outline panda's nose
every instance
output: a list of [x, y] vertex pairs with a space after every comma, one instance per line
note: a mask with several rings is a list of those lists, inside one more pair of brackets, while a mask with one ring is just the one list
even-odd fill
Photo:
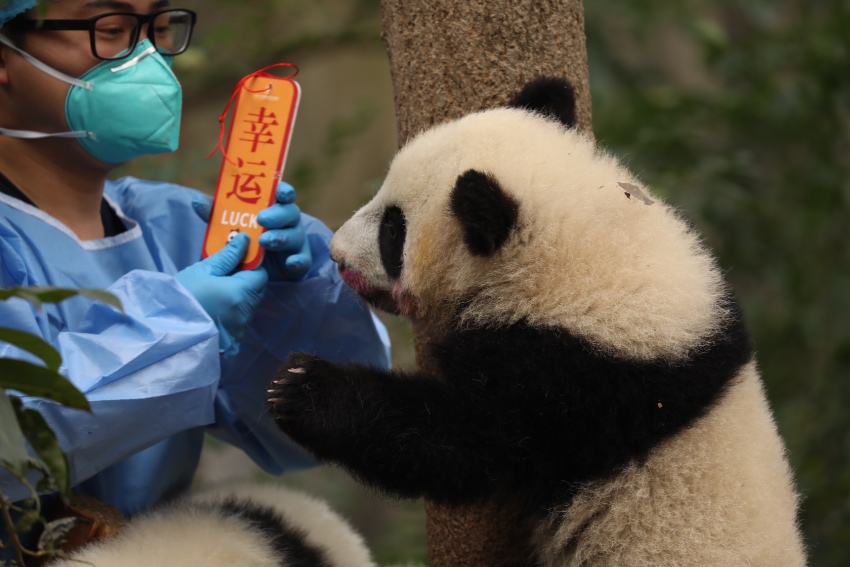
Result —
[[345, 257], [341, 254], [337, 253], [335, 250], [331, 249], [331, 258], [337, 265], [338, 270], [341, 274], [346, 271], [346, 264]]
[[331, 260], [341, 266], [345, 264], [345, 258], [344, 254], [339, 251], [339, 249], [334, 246], [334, 242], [332, 241], [329, 249]]

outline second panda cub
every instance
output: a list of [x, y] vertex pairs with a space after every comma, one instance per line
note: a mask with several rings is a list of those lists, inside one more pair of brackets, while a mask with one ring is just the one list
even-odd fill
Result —
[[425, 498], [447, 504], [467, 504], [507, 493], [523, 502], [532, 523], [538, 564], [547, 566], [674, 565], [796, 566], [806, 563], [796, 520], [797, 498], [781, 441], [768, 408], [741, 313], [711, 254], [675, 210], [660, 201], [614, 158], [574, 129], [574, 100], [571, 87], [560, 79], [541, 79], [528, 84], [509, 107], [478, 112], [421, 133], [398, 153], [378, 194], [336, 233], [331, 250], [344, 280], [377, 308], [403, 315], [427, 332], [432, 370], [412, 373], [339, 365], [303, 353], [292, 355], [272, 387], [270, 404], [280, 427], [320, 459], [340, 464], [361, 481], [394, 495]]
[[47, 567], [79, 567], [87, 564], [96, 567], [142, 567], [161, 566], [184, 567], [376, 567], [362, 537], [338, 514], [322, 501], [279, 484], [238, 483], [219, 486], [196, 492], [135, 517], [114, 537], [84, 546], [67, 558], [51, 563]]

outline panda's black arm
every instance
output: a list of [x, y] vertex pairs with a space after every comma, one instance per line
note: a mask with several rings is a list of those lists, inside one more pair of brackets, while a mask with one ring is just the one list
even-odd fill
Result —
[[493, 492], [497, 487], [524, 494], [529, 502], [549, 501], [581, 483], [605, 477], [631, 461], [643, 459], [653, 447], [705, 414], [722, 395], [740, 368], [753, 355], [741, 319], [735, 318], [691, 358], [673, 363], [664, 360], [634, 361], [600, 353], [593, 346], [561, 329], [535, 328], [521, 323], [502, 328], [466, 329], [447, 334], [432, 350], [444, 381], [359, 367], [346, 367], [303, 355], [296, 365], [305, 368], [305, 375], [294, 374], [272, 394], [274, 412], [281, 428], [321, 459], [337, 462], [366, 482], [399, 495], [461, 503]]
[[524, 452], [522, 423], [511, 423], [513, 415], [494, 416], [483, 409], [491, 406], [469, 398], [466, 391], [417, 373], [402, 373], [351, 365], [339, 365], [305, 354], [291, 355], [270, 391], [272, 412], [281, 429], [318, 458], [341, 465], [363, 482], [397, 496], [414, 498], [423, 496], [446, 503], [465, 503], [490, 494], [511, 475]]

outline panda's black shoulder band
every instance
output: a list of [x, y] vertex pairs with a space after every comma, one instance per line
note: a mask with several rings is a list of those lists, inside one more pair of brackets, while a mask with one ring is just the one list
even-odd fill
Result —
[[585, 482], [608, 478], [630, 462], [643, 462], [653, 448], [696, 422], [717, 404], [754, 354], [739, 310], [730, 295], [726, 324], [699, 349], [683, 360], [631, 360], [607, 354], [565, 329], [535, 327], [523, 322], [504, 327], [458, 328], [433, 348], [444, 378], [468, 402], [464, 419], [489, 424], [489, 440], [503, 440], [503, 446], [491, 448], [491, 455], [500, 455], [504, 462], [491, 464], [493, 470], [515, 471], [504, 476], [522, 480], [508, 489], [525, 495], [542, 505], [570, 497], [570, 489]]

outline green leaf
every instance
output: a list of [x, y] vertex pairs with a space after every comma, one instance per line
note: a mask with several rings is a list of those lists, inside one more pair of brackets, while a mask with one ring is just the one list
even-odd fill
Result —
[[24, 409], [20, 401], [16, 399], [13, 404], [21, 430], [35, 452], [41, 460], [46, 469], [47, 475], [53, 482], [63, 498], [67, 501], [70, 497], [71, 491], [69, 465], [66, 455], [62, 452], [55, 434], [50, 428], [42, 415], [33, 409]]
[[29, 507], [22, 514], [21, 512], [19, 518], [15, 523], [15, 528], [18, 533], [27, 533], [31, 531], [35, 525], [39, 522], [40, 518], [38, 511]]
[[21, 470], [25, 468], [30, 458], [24, 442], [24, 436], [18, 422], [15, 410], [9, 397], [4, 390], [0, 389], [0, 460], [6, 468]]
[[90, 406], [84, 394], [80, 391], [62, 375], [50, 369], [20, 360], [4, 358], [0, 358], [0, 387], [15, 390], [28, 395], [50, 399], [67, 406], [79, 409], [90, 410]]
[[57, 371], [61, 364], [61, 356], [55, 348], [44, 340], [37, 336], [26, 332], [0, 327], [0, 341], [9, 343], [34, 355], [40, 358], [50, 370]]
[[77, 290], [80, 294], [92, 299], [112, 306], [123, 313], [123, 307], [119, 298], [112, 293], [99, 289], [82, 289]]
[[108, 292], [97, 289], [73, 289], [53, 287], [17, 287], [6, 289], [0, 289], [0, 300], [5, 300], [14, 297], [19, 297], [27, 300], [34, 304], [40, 310], [43, 303], [57, 303], [78, 295], [82, 295], [90, 298], [110, 305], [123, 312], [123, 307], [119, 299], [114, 295]]
[[10, 289], [0, 289], [0, 300], [6, 300], [13, 297], [17, 297], [25, 299], [34, 305], [37, 309], [41, 310], [42, 306], [42, 303], [37, 294], [31, 292], [24, 288], [12, 288]]

